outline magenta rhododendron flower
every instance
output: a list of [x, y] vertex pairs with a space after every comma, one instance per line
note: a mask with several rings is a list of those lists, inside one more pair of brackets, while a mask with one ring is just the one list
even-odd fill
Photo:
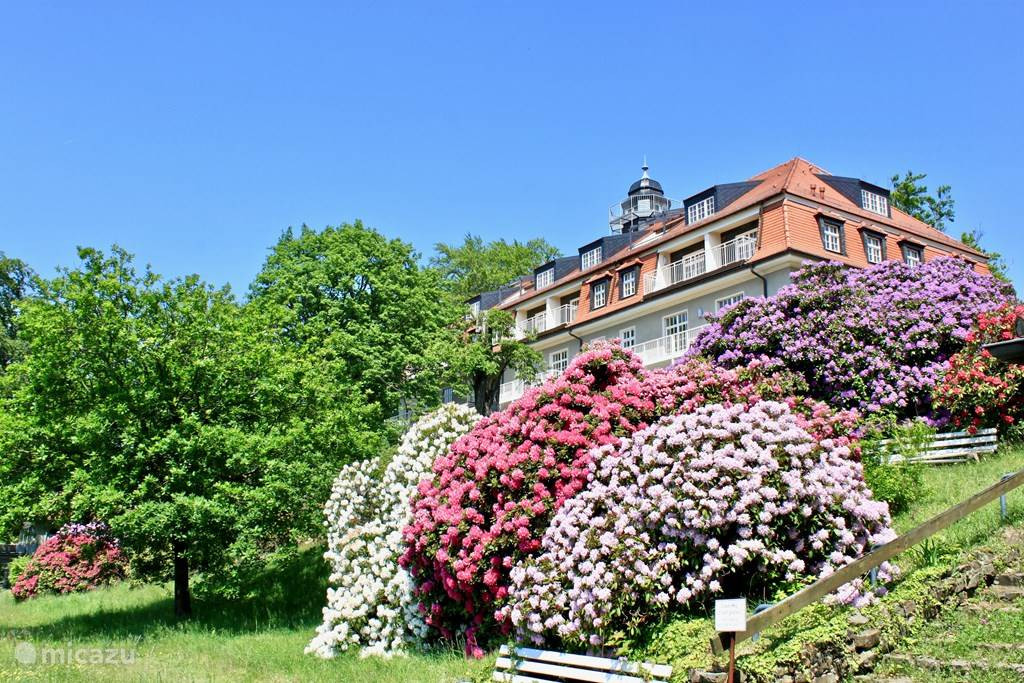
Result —
[[44, 593], [66, 593], [84, 591], [125, 577], [126, 559], [117, 539], [113, 538], [107, 525], [98, 521], [87, 524], [68, 524], [39, 546], [12, 588], [13, 597], [20, 600]]

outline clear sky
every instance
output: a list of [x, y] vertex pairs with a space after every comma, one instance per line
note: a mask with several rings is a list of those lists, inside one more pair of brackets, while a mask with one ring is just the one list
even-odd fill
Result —
[[1023, 2], [734, 3], [326, 3], [50, 2], [33, 0], [0, 5], [0, 249], [46, 273], [75, 262], [75, 246], [121, 244], [165, 276], [193, 273], [243, 292], [283, 229], [305, 223], [316, 228], [360, 218], [387, 234], [412, 242], [426, 257], [438, 241], [459, 241], [469, 231], [491, 238], [545, 237], [566, 252], [607, 232], [607, 209], [638, 176], [643, 153], [670, 196], [682, 198], [718, 182], [738, 181], [799, 154], [830, 171], [886, 185], [891, 174], [911, 168], [953, 188], [958, 218], [951, 232], [979, 226], [985, 246], [1005, 253], [1016, 283], [1024, 283], [1024, 236], [1019, 228], [1024, 172], [1024, 93]]

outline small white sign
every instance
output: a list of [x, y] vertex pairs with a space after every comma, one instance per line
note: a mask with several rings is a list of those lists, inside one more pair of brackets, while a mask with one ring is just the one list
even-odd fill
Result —
[[717, 632], [742, 632], [746, 630], [746, 598], [740, 598], [738, 599], [724, 599], [715, 601], [715, 627]]

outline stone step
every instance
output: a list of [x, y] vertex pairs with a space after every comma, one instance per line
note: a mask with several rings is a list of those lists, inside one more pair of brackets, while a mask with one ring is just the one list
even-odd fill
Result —
[[1019, 573], [1015, 572], [1013, 573], [1004, 573], [997, 576], [994, 581], [994, 585], [1009, 586], [1018, 586], [1016, 587], [1024, 586], [1024, 573]]
[[1011, 602], [1024, 597], [1024, 586], [1012, 585], [992, 585], [989, 590], [993, 596], [1002, 601]]
[[1021, 612], [1020, 608], [1016, 606], [1007, 604], [987, 601], [982, 601], [978, 602], [973, 602], [963, 605], [963, 609], [970, 612], [982, 613], [986, 613], [994, 611], [1005, 612]]
[[1024, 674], [1024, 664], [957, 659], [949, 660], [943, 660], [928, 656], [890, 653], [883, 656], [884, 660], [894, 664], [898, 664], [913, 668], [935, 671], [947, 671], [959, 673], [966, 673], [974, 671], [1005, 672]]

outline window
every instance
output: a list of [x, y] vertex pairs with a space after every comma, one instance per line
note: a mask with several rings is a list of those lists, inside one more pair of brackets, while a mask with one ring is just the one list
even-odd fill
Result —
[[479, 316], [480, 312], [480, 302], [475, 300], [470, 306], [471, 311], [471, 315], [475, 318]]
[[569, 358], [568, 349], [560, 349], [549, 354], [549, 366], [550, 370], [560, 373], [565, 371], [568, 366]]
[[820, 218], [819, 223], [823, 246], [828, 251], [841, 254], [844, 253], [844, 241], [842, 228], [842, 224], [836, 221]]
[[622, 348], [627, 349], [632, 349], [635, 345], [635, 327], [630, 327], [620, 330], [619, 336]]
[[671, 353], [680, 353], [686, 350], [687, 344], [687, 311], [681, 311], [663, 318], [663, 328], [667, 349]]
[[540, 289], [554, 283], [554, 270], [552, 267], [537, 274], [535, 280], [535, 288]]
[[888, 201], [886, 197], [882, 195], [862, 189], [861, 194], [862, 208], [877, 214], [888, 216]]
[[712, 195], [704, 199], [689, 206], [687, 210], [687, 224], [695, 223], [711, 215], [715, 212], [714, 196]]
[[591, 310], [597, 309], [605, 306], [608, 301], [608, 280], [604, 279], [591, 285]]
[[634, 267], [621, 273], [620, 278], [620, 298], [624, 298], [632, 296], [637, 292], [637, 269]]
[[868, 263], [873, 264], [877, 264], [885, 260], [884, 247], [884, 242], [881, 236], [869, 233], [863, 233], [865, 252]]
[[739, 292], [715, 301], [715, 312], [717, 313], [725, 308], [733, 305], [742, 300], [745, 296], [744, 292]]
[[442, 391], [442, 403], [448, 404], [449, 403], [453, 403], [455, 399], [454, 392], [453, 388], [444, 388]]
[[601, 245], [581, 254], [581, 270], [586, 270], [600, 263], [602, 259], [602, 250]]
[[905, 263], [913, 267], [920, 265], [923, 261], [923, 248], [913, 245], [906, 244], [902, 245], [903, 259]]

